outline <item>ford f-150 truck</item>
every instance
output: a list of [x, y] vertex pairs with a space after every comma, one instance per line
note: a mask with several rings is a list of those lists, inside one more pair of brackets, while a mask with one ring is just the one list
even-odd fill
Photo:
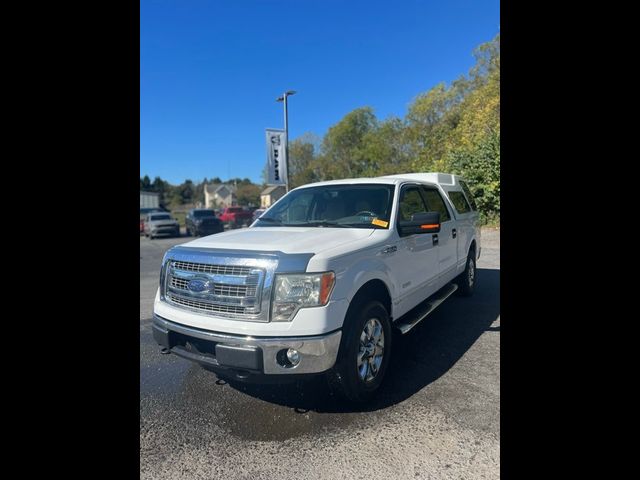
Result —
[[481, 251], [478, 215], [466, 183], [456, 175], [438, 173], [415, 173], [382, 177], [328, 181], [303, 186], [288, 192], [247, 229], [230, 231], [191, 241], [167, 250], [162, 262], [159, 287], [154, 304], [153, 333], [162, 350], [202, 364], [223, 378], [244, 381], [283, 381], [313, 374], [328, 374], [331, 386], [337, 386], [351, 401], [368, 401], [383, 381], [393, 349], [392, 334], [406, 334], [454, 292], [470, 296], [476, 284], [476, 261]]

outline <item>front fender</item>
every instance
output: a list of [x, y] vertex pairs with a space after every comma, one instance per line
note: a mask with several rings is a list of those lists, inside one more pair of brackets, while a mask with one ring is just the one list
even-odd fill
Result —
[[363, 285], [372, 280], [379, 280], [383, 282], [388, 290], [393, 303], [393, 299], [397, 298], [397, 285], [394, 279], [391, 269], [382, 260], [375, 258], [362, 258], [347, 266], [340, 270], [336, 269], [336, 284], [332, 297], [338, 299], [346, 298], [350, 302], [354, 297]]

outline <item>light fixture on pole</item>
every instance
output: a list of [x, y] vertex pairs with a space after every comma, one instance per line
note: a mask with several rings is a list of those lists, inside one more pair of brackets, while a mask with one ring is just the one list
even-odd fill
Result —
[[286, 192], [290, 191], [289, 190], [289, 163], [288, 140], [288, 116], [287, 101], [287, 97], [295, 94], [297, 91], [289, 90], [275, 100], [278, 102], [284, 102], [284, 121], [285, 149], [286, 171], [287, 173], [285, 182], [286, 188]]

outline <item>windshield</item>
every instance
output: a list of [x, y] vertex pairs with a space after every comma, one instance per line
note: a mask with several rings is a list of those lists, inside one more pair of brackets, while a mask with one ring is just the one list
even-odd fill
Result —
[[197, 210], [193, 212], [193, 216], [197, 218], [208, 217], [215, 217], [215, 213], [211, 210]]
[[306, 188], [293, 191], [276, 204], [258, 219], [256, 227], [283, 226], [293, 226], [369, 228], [388, 228], [392, 205], [394, 186], [389, 184], [353, 184], [349, 185], [330, 185]]
[[154, 215], [150, 216], [150, 220], [152, 221], [163, 220], [171, 220], [171, 216], [168, 214], [157, 214], [159, 215]]

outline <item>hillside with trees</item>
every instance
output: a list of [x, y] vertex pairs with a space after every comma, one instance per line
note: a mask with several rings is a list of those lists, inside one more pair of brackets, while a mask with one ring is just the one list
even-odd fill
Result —
[[447, 86], [442, 83], [419, 95], [409, 105], [405, 118], [391, 117], [380, 121], [376, 116], [373, 109], [367, 106], [355, 109], [330, 128], [321, 140], [312, 134], [306, 134], [290, 142], [289, 151], [292, 187], [316, 181], [357, 177], [369, 177], [401, 173], [435, 171], [460, 174], [467, 179], [485, 222], [499, 222], [500, 202], [500, 41], [499, 35], [492, 40], [479, 46], [474, 53], [476, 62], [467, 75], [463, 75]]
[[244, 206], [260, 206], [260, 193], [264, 187], [263, 185], [255, 184], [249, 179], [234, 178], [224, 181], [217, 177], [210, 180], [205, 178], [200, 182], [195, 183], [189, 179], [178, 185], [173, 185], [157, 176], [152, 182], [146, 174], [140, 181], [140, 191], [148, 191], [160, 193], [160, 203], [171, 210], [178, 209], [184, 205], [194, 205], [200, 202], [204, 203], [204, 188], [205, 184], [219, 184], [223, 183], [236, 185], [236, 198], [239, 205]]

